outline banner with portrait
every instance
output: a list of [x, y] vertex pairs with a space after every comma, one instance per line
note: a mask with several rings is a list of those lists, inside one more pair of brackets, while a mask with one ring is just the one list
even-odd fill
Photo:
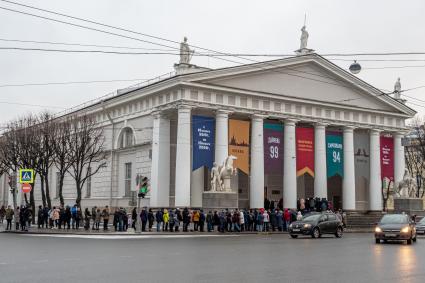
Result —
[[313, 177], [314, 177], [314, 128], [298, 127], [296, 129], [296, 156], [297, 176], [301, 176], [306, 173]]
[[283, 125], [279, 123], [264, 123], [264, 131], [263, 135], [264, 141], [264, 167], [265, 173], [273, 173], [277, 174], [282, 173], [283, 169]]
[[249, 175], [249, 164], [250, 142], [250, 122], [241, 120], [229, 119], [229, 130], [228, 134], [229, 142], [229, 155], [237, 156], [237, 160], [235, 160], [233, 166], [239, 169]]
[[193, 171], [203, 166], [205, 166], [211, 169], [213, 165], [214, 156], [215, 128], [215, 122], [214, 118], [210, 117], [202, 116], [198, 116], [194, 115], [192, 118], [192, 133], [193, 137], [192, 141], [193, 145], [192, 162], [192, 169]]

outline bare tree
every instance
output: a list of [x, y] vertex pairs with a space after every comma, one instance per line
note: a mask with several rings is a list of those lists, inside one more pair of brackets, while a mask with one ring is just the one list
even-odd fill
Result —
[[106, 166], [106, 155], [104, 149], [104, 141], [103, 129], [96, 127], [95, 121], [86, 115], [78, 116], [80, 117], [75, 116], [70, 119], [70, 130], [71, 134], [69, 140], [69, 150], [72, 162], [68, 171], [75, 181], [77, 192], [77, 197], [76, 201], [77, 205], [80, 205], [82, 196], [81, 195], [82, 189], [87, 179], [99, 172], [100, 169]]
[[63, 188], [64, 180], [65, 176], [73, 162], [71, 152], [69, 147], [71, 142], [70, 143], [71, 133], [71, 123], [69, 119], [65, 119], [56, 122], [54, 138], [56, 142], [52, 143], [53, 149], [54, 155], [53, 153], [55, 167], [58, 171], [58, 175], [59, 179], [57, 180], [59, 189], [59, 194], [60, 204], [64, 207]]
[[412, 177], [416, 179], [417, 190], [416, 191], [416, 197], [423, 198], [425, 194], [424, 184], [425, 174], [425, 133], [424, 120], [418, 117], [416, 117], [411, 121], [410, 125], [412, 129], [411, 133], [409, 135], [409, 145], [405, 146], [405, 159], [406, 167]]
[[38, 144], [38, 160], [37, 165], [34, 169], [36, 170], [40, 177], [40, 182], [42, 194], [44, 197], [43, 204], [51, 208], [50, 188], [49, 183], [49, 173], [50, 169], [54, 162], [54, 145], [57, 141], [56, 140], [56, 135], [57, 123], [53, 120], [53, 116], [48, 112], [46, 111], [41, 113], [38, 119], [38, 123], [36, 127], [37, 131], [36, 135], [37, 145], [35, 145], [36, 148]]

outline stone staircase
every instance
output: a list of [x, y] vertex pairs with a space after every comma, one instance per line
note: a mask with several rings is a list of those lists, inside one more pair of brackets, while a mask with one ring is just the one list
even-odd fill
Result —
[[383, 214], [382, 212], [347, 212], [347, 228], [350, 229], [364, 229], [373, 228], [375, 224], [376, 223], [380, 220]]

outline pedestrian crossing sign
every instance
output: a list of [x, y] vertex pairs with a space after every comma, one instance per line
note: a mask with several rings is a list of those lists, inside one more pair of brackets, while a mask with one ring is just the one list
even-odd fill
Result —
[[21, 184], [28, 183], [33, 183], [34, 181], [34, 170], [32, 169], [20, 169], [19, 172], [19, 181]]

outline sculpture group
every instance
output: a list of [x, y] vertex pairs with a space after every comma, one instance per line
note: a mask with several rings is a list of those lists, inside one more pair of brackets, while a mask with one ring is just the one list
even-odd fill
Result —
[[416, 197], [416, 191], [417, 189], [416, 180], [409, 175], [408, 169], [405, 169], [404, 175], [402, 180], [396, 185], [396, 193], [398, 197], [407, 198], [412, 198]]
[[231, 188], [230, 183], [232, 176], [236, 175], [236, 170], [233, 166], [233, 162], [237, 159], [234, 155], [230, 155], [224, 161], [223, 165], [218, 166], [218, 164], [214, 162], [213, 167], [211, 171], [211, 192], [231, 192]]

